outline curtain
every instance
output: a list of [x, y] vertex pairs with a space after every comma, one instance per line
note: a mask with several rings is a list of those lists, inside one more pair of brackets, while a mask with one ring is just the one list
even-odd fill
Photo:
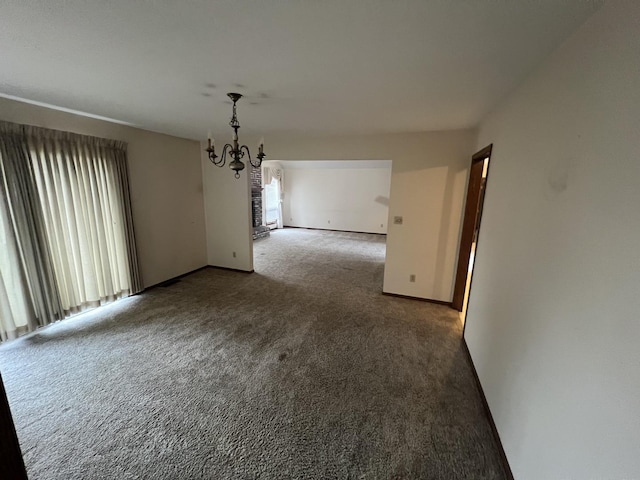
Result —
[[4, 254], [0, 261], [0, 301], [1, 329], [0, 336], [3, 340], [14, 336], [22, 330], [31, 330], [39, 326], [45, 325], [64, 316], [60, 300], [48, 245], [45, 236], [43, 219], [28, 151], [21, 131], [13, 124], [0, 122], [0, 186], [2, 197], [0, 208]]
[[[32, 159], [41, 208], [44, 214], [46, 234], [51, 252], [61, 301], [65, 311], [70, 312], [104, 303], [140, 290], [132, 276], [131, 266], [138, 264], [132, 257], [136, 251], [127, 249], [129, 224], [124, 206], [128, 201], [128, 190], [123, 184], [122, 174], [126, 169], [125, 143], [30, 127], [25, 127], [27, 142]], [[132, 273], [138, 277], [136, 269]]]
[[[36, 314], [36, 325], [29, 325], [30, 329], [84, 309], [141, 291], [129, 192], [125, 143], [36, 127], [0, 122], [0, 145], [10, 146], [0, 151], [0, 163], [3, 167], [8, 207], [12, 221], [14, 242], [21, 253], [22, 274], [26, 279], [35, 313], [46, 307], [46, 315]], [[39, 268], [29, 269], [28, 264], [40, 258]], [[39, 296], [46, 297], [47, 302], [37, 302]], [[27, 201], [21, 208], [21, 199]]]
[[263, 174], [263, 179], [264, 185], [271, 184], [274, 179], [277, 181], [279, 195], [277, 228], [283, 228], [283, 217], [282, 206], [284, 198], [284, 170], [280, 164], [274, 163], [264, 167]]
[[34, 320], [35, 316], [31, 310], [28, 290], [19, 261], [20, 256], [13, 232], [8, 209], [4, 193], [0, 198], [0, 341], [16, 338], [21, 333], [29, 331], [29, 318]]

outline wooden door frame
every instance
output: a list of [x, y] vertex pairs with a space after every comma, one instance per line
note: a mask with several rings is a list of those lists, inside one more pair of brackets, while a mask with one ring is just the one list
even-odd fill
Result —
[[[472, 176], [474, 169], [473, 167], [487, 158], [491, 157], [493, 143], [473, 154], [471, 163], [469, 177], [467, 187], [467, 197], [465, 203], [462, 231], [459, 246], [458, 261], [452, 301], [452, 308], [462, 312], [464, 301], [469, 262], [473, 241], [474, 233], [481, 220], [478, 212], [482, 210], [483, 192], [480, 188], [474, 196], [472, 191]], [[478, 238], [476, 238], [476, 249], [477, 247]]]

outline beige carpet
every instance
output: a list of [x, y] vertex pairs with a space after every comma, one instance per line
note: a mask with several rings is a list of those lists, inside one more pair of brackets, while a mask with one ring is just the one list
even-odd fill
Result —
[[207, 268], [175, 283], [54, 325], [0, 347], [0, 363], [30, 479], [287, 479], [499, 479], [504, 478], [495, 446], [470, 369], [459, 343], [461, 331], [456, 312], [446, 307], [381, 295], [385, 236], [286, 228], [256, 242], [254, 275]]

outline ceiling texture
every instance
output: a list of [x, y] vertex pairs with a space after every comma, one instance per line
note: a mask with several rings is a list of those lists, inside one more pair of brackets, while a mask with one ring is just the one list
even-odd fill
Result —
[[229, 135], [230, 103], [225, 93], [235, 91], [247, 96], [238, 102], [238, 116], [244, 133], [287, 133], [296, 134], [375, 133], [441, 130], [472, 127], [602, 4], [594, 0], [135, 0], [2, 0], [0, 7], [0, 95], [107, 118], [146, 129], [199, 140], [211, 130], [220, 135]]

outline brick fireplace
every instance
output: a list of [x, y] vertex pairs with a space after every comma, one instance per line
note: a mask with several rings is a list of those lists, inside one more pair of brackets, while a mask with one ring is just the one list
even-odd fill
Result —
[[263, 211], [262, 188], [262, 169], [251, 167], [250, 171], [251, 177], [251, 197], [252, 211], [253, 233], [253, 240], [264, 237], [271, 235], [269, 228], [263, 225]]

